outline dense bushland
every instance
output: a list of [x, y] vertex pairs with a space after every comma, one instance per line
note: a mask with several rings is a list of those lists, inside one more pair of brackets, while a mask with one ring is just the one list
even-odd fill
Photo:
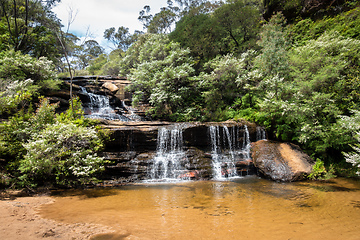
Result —
[[[261, 7], [256, 1], [232, 1], [220, 6], [210, 13], [198, 12], [185, 14], [176, 25], [176, 29], [168, 35], [146, 33], [125, 52], [125, 57], [118, 61], [119, 73], [127, 76], [134, 83], [130, 90], [134, 92], [134, 104], [142, 102], [151, 104], [150, 114], [155, 118], [177, 121], [197, 120], [202, 121], [220, 121], [230, 119], [244, 118], [265, 126], [271, 138], [300, 144], [312, 157], [322, 159], [327, 165], [334, 163], [340, 168], [341, 162], [345, 163], [343, 153], [351, 149], [350, 145], [357, 142], [355, 132], [341, 124], [345, 116], [352, 118], [360, 106], [359, 92], [360, 48], [358, 24], [359, 9], [354, 1], [352, 5], [347, 2], [343, 12], [329, 16], [309, 18], [294, 20], [289, 24], [286, 18], [280, 13], [273, 14], [266, 22], [261, 22], [260, 11]], [[251, 13], [249, 19], [243, 20], [244, 16], [233, 12], [236, 8]], [[344, 154], [349, 158], [354, 159], [353, 155]], [[349, 160], [353, 165], [355, 160]]]
[[105, 161], [102, 157], [97, 156], [103, 145], [102, 141], [105, 135], [95, 128], [95, 122], [89, 119], [84, 119], [81, 103], [77, 98], [73, 99], [72, 109], [60, 114], [55, 114], [56, 104], [50, 104], [49, 100], [40, 96], [46, 90], [56, 88], [58, 84], [52, 62], [44, 58], [36, 59], [11, 50], [0, 55], [0, 81], [1, 85], [0, 106], [1, 116], [6, 118], [0, 124], [0, 172], [1, 180], [0, 185], [7, 186], [24, 186], [28, 187], [49, 185], [70, 186], [87, 183], [95, 179], [95, 174], [103, 169]]

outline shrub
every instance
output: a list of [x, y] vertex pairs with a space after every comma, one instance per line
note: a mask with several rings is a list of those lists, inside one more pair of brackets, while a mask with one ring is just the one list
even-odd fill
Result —
[[327, 180], [335, 177], [334, 173], [335, 171], [332, 165], [331, 164], [329, 168], [327, 171], [324, 165], [324, 162], [318, 159], [317, 159], [312, 171], [309, 175], [308, 178], [312, 180]]
[[349, 131], [356, 141], [355, 143], [349, 145], [352, 149], [352, 151], [348, 152], [342, 152], [345, 157], [346, 162], [350, 163], [356, 170], [356, 174], [360, 176], [360, 122], [360, 111], [352, 110], [353, 115], [351, 116], [340, 116], [340, 120], [338, 121], [343, 129], [345, 129]]
[[17, 111], [19, 107], [23, 109], [31, 99], [31, 91], [35, 90], [32, 86], [33, 81], [30, 79], [23, 81], [12, 81], [0, 79], [0, 115], [4, 116], [13, 114]]
[[42, 90], [43, 89], [56, 89], [59, 83], [56, 79], [56, 75], [54, 66], [52, 62], [45, 57], [41, 57], [38, 59], [32, 57], [28, 55], [24, 55], [20, 52], [16, 52], [12, 50], [0, 53], [0, 79], [8, 79], [14, 81], [18, 80], [21, 81], [28, 79], [32, 79], [36, 85], [40, 86]]
[[104, 159], [95, 154], [102, 146], [101, 142], [94, 128], [89, 128], [76, 125], [72, 123], [60, 123], [58, 122], [49, 126], [38, 133], [32, 135], [31, 139], [27, 143], [23, 144], [27, 152], [23, 160], [20, 161], [19, 169], [24, 175], [21, 177], [25, 183], [30, 182], [34, 183], [47, 182], [53, 182], [62, 186], [70, 186], [81, 183], [86, 183], [90, 181], [92, 176], [97, 172], [103, 169]]

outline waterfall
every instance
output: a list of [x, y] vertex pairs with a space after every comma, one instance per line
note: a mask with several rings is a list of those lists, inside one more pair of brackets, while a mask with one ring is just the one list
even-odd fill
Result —
[[179, 176], [186, 170], [184, 166], [187, 162], [186, 154], [183, 149], [183, 129], [179, 126], [175, 126], [175, 128], [169, 129], [164, 127], [158, 130], [157, 145], [157, 150], [156, 155], [153, 160], [150, 170], [149, 176], [152, 181], [171, 181], [178, 180]]
[[[244, 163], [249, 164], [247, 162], [250, 158], [250, 151], [251, 143], [248, 129], [246, 125], [241, 130], [238, 126], [233, 126], [229, 131], [229, 127], [225, 126], [210, 126], [209, 129], [212, 150], [211, 154], [212, 158], [213, 175], [214, 179], [220, 180], [239, 176], [238, 171], [236, 166], [238, 162], [239, 163], [244, 164]], [[241, 148], [240, 141], [241, 137], [240, 130], [244, 131], [243, 132], [242, 140], [243, 142]]]
[[266, 132], [264, 128], [259, 126], [257, 126], [256, 129], [256, 141], [262, 140], [266, 139]]
[[124, 116], [117, 114], [114, 109], [110, 106], [109, 100], [107, 96], [95, 94], [87, 91], [85, 87], [80, 87], [83, 93], [89, 97], [90, 101], [89, 106], [88, 104], [88, 109], [90, 112], [90, 114], [85, 115], [90, 118], [100, 118], [104, 119], [111, 120], [129, 121], [130, 119]]
[[129, 114], [123, 114], [128, 118], [133, 121], [144, 121], [144, 119], [140, 116], [134, 113], [135, 109], [131, 107], [126, 105], [125, 101], [122, 101], [123, 106], [127, 109], [128, 113]]

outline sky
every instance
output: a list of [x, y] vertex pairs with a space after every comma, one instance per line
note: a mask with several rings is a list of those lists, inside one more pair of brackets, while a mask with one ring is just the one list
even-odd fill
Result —
[[74, 20], [70, 25], [69, 31], [79, 37], [83, 40], [87, 34], [87, 32], [90, 33], [90, 37], [85, 40], [94, 39], [107, 50], [113, 45], [103, 38], [104, 30], [114, 26], [116, 29], [121, 26], [128, 27], [131, 34], [136, 30], [144, 31], [142, 23], [138, 19], [139, 13], [145, 5], [149, 5], [151, 8], [151, 15], [159, 12], [161, 7], [167, 6], [167, 0], [62, 0], [53, 10], [64, 26], [63, 30], [66, 31], [68, 24], [70, 12], [73, 12]]

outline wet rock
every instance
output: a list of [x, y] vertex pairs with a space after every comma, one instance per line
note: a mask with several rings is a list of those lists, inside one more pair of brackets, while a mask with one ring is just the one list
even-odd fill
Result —
[[273, 180], [280, 181], [295, 181], [303, 179], [307, 175], [311, 172], [314, 161], [306, 154], [296, 145], [289, 143], [284, 143], [263, 140], [252, 143], [252, 157], [255, 166], [260, 174], [264, 176]]
[[200, 179], [199, 172], [198, 170], [194, 170], [196, 171], [191, 171], [186, 173], [179, 176], [179, 178], [184, 179], [190, 179], [192, 180], [197, 179], [195, 180], [199, 179]]
[[[253, 142], [256, 138], [256, 125], [248, 122], [238, 123], [240, 122], [230, 121], [219, 123], [179, 123], [157, 122], [125, 122], [102, 120], [102, 127], [110, 131], [110, 141], [106, 141], [106, 147], [104, 155], [106, 159], [110, 160], [112, 163], [105, 168], [106, 179], [113, 178], [137, 179], [138, 180], [146, 178], [153, 165], [153, 160], [156, 154], [158, 137], [158, 130], [163, 127], [172, 128], [179, 124], [183, 130], [183, 148], [185, 157], [179, 160], [179, 164], [184, 167], [184, 178], [190, 177], [192, 179], [210, 179], [214, 177], [212, 153], [212, 144], [209, 130], [209, 126], [220, 126], [220, 132], [224, 135], [224, 126], [228, 127], [230, 131], [235, 131], [238, 133], [232, 135], [234, 139], [230, 139], [237, 143], [234, 149], [241, 149], [244, 144], [245, 131], [244, 124], [249, 131], [249, 137]], [[250, 158], [240, 152], [232, 155], [235, 166], [231, 171], [237, 171], [238, 175], [243, 176], [255, 173], [254, 167]], [[225, 146], [229, 140], [221, 138], [221, 141]]]

